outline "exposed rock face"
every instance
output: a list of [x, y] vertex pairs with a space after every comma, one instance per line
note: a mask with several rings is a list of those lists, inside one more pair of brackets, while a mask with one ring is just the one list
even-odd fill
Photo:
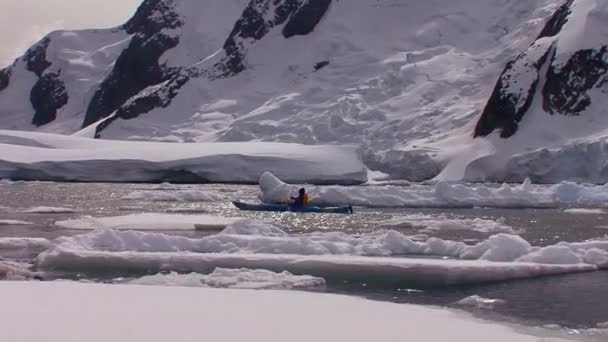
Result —
[[552, 65], [547, 72], [547, 80], [543, 88], [543, 107], [545, 111], [552, 114], [573, 115], [578, 115], [586, 109], [590, 105], [592, 100], [588, 93], [592, 88], [603, 88], [604, 92], [608, 91], [608, 47], [604, 46], [598, 50], [582, 50], [578, 51], [568, 60], [566, 64], [559, 69]]
[[[68, 96], [64, 82], [61, 80], [59, 72], [46, 72], [52, 66], [51, 62], [47, 60], [47, 51], [52, 40], [47, 37], [28, 50], [23, 58], [26, 63], [26, 69], [38, 75], [38, 80], [31, 89], [30, 96], [30, 101], [35, 111], [32, 120], [32, 124], [38, 127], [52, 122], [56, 117], [57, 111], [68, 103]], [[0, 90], [4, 89], [0, 84]]]
[[218, 77], [227, 77], [235, 75], [245, 70], [244, 60], [247, 50], [247, 45], [254, 41], [261, 40], [273, 27], [285, 24], [282, 33], [286, 39], [298, 35], [306, 35], [313, 31], [316, 26], [328, 10], [331, 0], [285, 0], [281, 1], [259, 0], [252, 0], [249, 4], [235, 25], [224, 45], [226, 58], [215, 65], [213, 76]]
[[572, 12], [571, 7], [575, 0], [567, 0], [556, 12], [549, 20], [539, 35], [538, 39], [549, 37], [553, 37], [559, 34], [566, 23], [568, 19], [568, 17]]
[[282, 33], [285, 38], [289, 38], [298, 35], [306, 35], [311, 33], [322, 19], [331, 4], [331, 0], [310, 0], [303, 4], [292, 16], [284, 27]]
[[35, 73], [39, 77], [41, 77], [43, 72], [53, 64], [47, 60], [46, 56], [46, 52], [50, 43], [50, 39], [46, 37], [37, 44], [28, 50], [23, 58], [27, 64], [27, 70]]
[[[235, 76], [246, 69], [246, 58], [249, 47], [266, 36], [275, 27], [283, 25], [282, 36], [287, 39], [299, 35], [306, 35], [314, 30], [328, 10], [332, 0], [251, 0], [235, 23], [230, 33], [225, 39], [222, 51], [212, 62], [199, 65], [169, 65], [159, 60], [168, 50], [180, 48], [180, 39], [186, 18], [180, 11], [180, 0], [144, 0], [134, 15], [120, 30], [131, 36], [128, 45], [118, 55], [110, 71], [100, 84], [91, 90], [92, 97], [87, 104], [82, 128], [106, 118], [97, 128], [97, 134], [117, 119], [131, 119], [155, 109], [169, 106], [182, 87], [193, 78], [205, 77], [211, 80]], [[39, 79], [32, 87], [30, 97], [34, 110], [32, 123], [38, 127], [55, 121], [57, 111], [68, 102], [70, 87], [65, 86], [61, 72], [46, 55], [50, 44], [57, 44], [48, 36], [28, 50], [23, 57], [27, 70], [36, 74]], [[8, 86], [12, 69], [0, 70], [0, 92]], [[328, 64], [322, 61], [314, 67], [316, 71]]]
[[8, 67], [7, 68], [0, 70], [0, 91], [1, 91], [8, 87], [10, 80], [12, 72], [12, 68]]
[[166, 81], [179, 71], [159, 64], [159, 58], [166, 51], [176, 46], [179, 42], [179, 37], [167, 34], [163, 30], [177, 29], [183, 25], [183, 21], [174, 10], [173, 2], [169, 0], [150, 0], [145, 2], [140, 6], [135, 15], [124, 27], [127, 32], [134, 35], [129, 45], [118, 58], [111, 73], [103, 82], [93, 97], [88, 107], [86, 116], [83, 125], [85, 127], [109, 115], [120, 108], [128, 100], [146, 88]]
[[488, 135], [497, 129], [501, 130], [500, 137], [507, 138], [512, 136], [518, 131], [518, 124], [529, 110], [536, 96], [542, 96], [541, 102], [544, 111], [549, 114], [578, 115], [588, 108], [592, 100], [589, 94], [596, 87], [608, 91], [608, 55], [606, 42], [591, 49], [583, 49], [575, 52], [566, 59], [557, 55], [557, 47], [565, 27], [577, 4], [576, 0], [567, 0], [548, 21], [535, 43], [527, 50], [508, 63], [500, 77], [479, 121], [474, 132], [475, 137]]
[[[95, 136], [100, 137], [102, 131], [118, 118], [131, 119], [157, 108], [169, 106], [172, 100], [187, 82], [196, 77], [206, 77], [210, 79], [225, 78], [235, 76], [246, 69], [245, 62], [248, 46], [262, 39], [274, 27], [287, 23], [282, 31], [285, 38], [311, 33], [328, 10], [331, 0], [251, 0], [234, 26], [223, 46], [224, 57], [209, 68], [187, 67], [163, 71], [162, 67], [156, 68], [154, 63], [149, 63], [154, 67], [144, 73], [149, 80], [138, 86], [127, 87], [131, 92], [122, 91], [118, 94], [96, 96], [89, 106], [91, 115], [87, 115], [86, 126], [116, 111], [116, 115], [107, 119], [97, 127]], [[152, 47], [148, 57], [150, 61], [157, 60], [161, 53], [178, 44], [179, 40], [171, 41], [163, 38], [157, 46]], [[143, 84], [157, 84], [167, 81], [163, 86], [145, 95], [133, 98], [142, 88]], [[128, 74], [129, 67], [124, 70], [115, 70], [116, 78], [123, 76], [131, 78]], [[127, 27], [137, 27], [141, 21], [137, 15], [128, 23]], [[180, 27], [183, 23], [180, 18], [170, 15], [168, 21], [172, 23], [181, 23], [175, 27]], [[143, 54], [141, 48], [132, 48], [134, 61]], [[151, 10], [141, 10], [140, 18], [148, 14]], [[108, 84], [104, 89], [113, 89], [111, 81], [107, 80]], [[145, 30], [151, 33], [163, 25]], [[327, 65], [320, 62], [317, 70]], [[122, 84], [128, 84], [126, 79]], [[151, 3], [144, 3], [149, 7]]]
[[477, 125], [475, 131], [475, 137], [488, 135], [496, 129], [501, 129], [501, 137], [506, 138], [510, 137], [518, 131], [518, 124], [529, 109], [537, 92], [542, 67], [545, 63], [552, 47], [541, 41], [536, 43], [527, 51], [521, 54], [514, 60], [509, 62], [500, 77]]
[[68, 103], [68, 96], [65, 85], [61, 79], [59, 73], [45, 73], [38, 81], [32, 89], [30, 96], [30, 100], [35, 110], [34, 116], [32, 120], [32, 125], [41, 126], [47, 124], [55, 120], [57, 112], [56, 111]]

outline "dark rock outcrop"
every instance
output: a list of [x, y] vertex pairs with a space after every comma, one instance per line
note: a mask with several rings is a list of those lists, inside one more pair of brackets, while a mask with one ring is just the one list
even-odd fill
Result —
[[115, 115], [107, 118], [96, 127], [95, 138], [101, 138], [101, 132], [109, 126], [113, 122], [118, 119], [131, 119], [148, 112], [156, 108], [164, 108], [170, 105], [173, 99], [178, 93], [180, 88], [184, 85], [191, 79], [192, 75], [189, 75], [187, 71], [182, 71], [182, 72], [169, 81], [167, 85], [152, 93], [135, 99], [117, 110]]
[[[131, 83], [137, 83], [138, 78], [128, 74], [129, 68], [118, 70], [122, 54], [113, 73], [115, 77], [107, 79], [108, 85], [101, 87], [111, 94], [98, 93], [89, 106], [85, 126], [106, 116], [115, 111], [115, 115], [106, 119], [96, 129], [96, 137], [100, 137], [102, 131], [117, 119], [131, 119], [155, 109], [168, 107], [181, 88], [193, 78], [204, 77], [211, 79], [233, 77], [246, 69], [245, 62], [248, 45], [263, 38], [274, 27], [287, 23], [283, 32], [286, 38], [299, 34], [308, 34], [313, 30], [328, 10], [331, 0], [286, 0], [282, 1], [270, 0], [251, 0], [234, 26], [223, 46], [225, 56], [209, 68], [197, 69], [196, 67], [167, 70], [161, 66], [156, 70], [153, 61], [158, 59], [155, 51], [165, 51], [165, 47], [172, 47], [169, 41], [159, 42], [146, 57], [152, 69], [144, 72], [148, 79], [130, 86], [128, 80], [121, 81], [122, 87], [113, 86], [111, 82], [122, 75], [131, 79]], [[141, 8], [133, 19], [125, 25], [129, 30], [142, 31], [142, 26], [147, 35], [153, 34], [164, 25], [145, 26], [146, 21], [141, 19], [153, 13], [151, 2], [145, 2], [146, 8]], [[142, 84], [156, 84], [166, 82], [161, 88], [143, 96], [133, 98], [142, 88]], [[133, 47], [133, 59], [142, 55], [141, 48]], [[168, 15], [168, 21], [181, 23], [181, 19], [177, 16]], [[326, 66], [329, 62], [320, 62], [315, 67], [315, 71]], [[111, 89], [121, 89], [119, 94], [115, 94]]]
[[60, 72], [48, 72], [47, 70], [52, 66], [51, 62], [47, 60], [47, 50], [51, 42], [50, 38], [46, 37], [27, 51], [23, 58], [26, 64], [26, 68], [37, 75], [38, 79], [30, 91], [30, 101], [35, 111], [32, 120], [32, 124], [39, 127], [47, 124], [55, 120], [57, 111], [68, 103], [68, 94], [64, 83], [60, 77]]
[[581, 50], [576, 52], [559, 70], [552, 65], [547, 72], [547, 80], [543, 88], [543, 107], [545, 111], [552, 114], [573, 115], [577, 115], [586, 109], [591, 103], [591, 99], [588, 93], [592, 88], [604, 86], [608, 81], [608, 48], [605, 46], [598, 50]]
[[11, 75], [13, 70], [9, 67], [8, 67], [1, 70], [0, 71], [0, 92], [7, 88], [10, 82]]
[[567, 0], [563, 5], [559, 7], [552, 17], [548, 21], [539, 35], [537, 39], [548, 37], [553, 37], [560, 33], [563, 27], [566, 23], [571, 12], [571, 7], [574, 1], [575, 0]]
[[135, 15], [124, 27], [127, 32], [134, 35], [129, 45], [118, 58], [111, 73], [102, 83], [89, 104], [83, 126], [83, 128], [115, 112], [131, 98], [147, 87], [159, 84], [172, 78], [179, 70], [159, 64], [159, 58], [166, 51], [176, 46], [179, 42], [179, 37], [164, 34], [163, 29], [176, 29], [182, 27], [184, 22], [174, 10], [172, 0], [150, 0], [144, 2], [137, 11]]
[[308, 0], [305, 4], [300, 7], [290, 18], [286, 25], [283, 28], [282, 33], [285, 38], [289, 38], [298, 35], [306, 35], [312, 32], [321, 20], [327, 11], [331, 3], [331, 0]]
[[329, 65], [331, 63], [328, 61], [322, 61], [317, 63], [313, 66], [314, 70], [314, 71], [318, 71], [323, 68]]
[[[608, 82], [608, 48], [605, 44], [594, 49], [582, 49], [573, 53], [566, 61], [558, 60], [556, 45], [559, 41], [559, 36], [573, 11], [574, 0], [567, 0], [546, 23], [537, 40], [528, 50], [509, 62], [500, 77], [475, 129], [474, 137], [486, 136], [499, 128], [502, 138], [509, 138], [517, 132], [519, 123], [527, 112], [536, 96], [542, 96], [543, 110], [549, 114], [578, 115], [590, 106], [592, 100], [588, 92], [597, 87], [605, 87]], [[542, 79], [545, 85], [539, 84]]]
[[[547, 59], [551, 49], [543, 46], [536, 46], [535, 49], [541, 50], [540, 59], [535, 60], [535, 55], [539, 54], [538, 52], [531, 54], [523, 53], [514, 60], [509, 62], [502, 73], [486, 106], [481, 117], [476, 126], [474, 136], [487, 136], [496, 129], [501, 129], [501, 138], [507, 138], [512, 136], [517, 132], [519, 123], [525, 114], [529, 109], [537, 92], [541, 69]], [[531, 77], [530, 83], [512, 84], [517, 81], [525, 73], [527, 77]], [[513, 87], [517, 88], [517, 92], [512, 90]]]
[[[253, 40], [260, 40], [274, 27], [286, 23], [283, 29], [283, 37], [289, 38], [295, 35], [303, 35], [312, 32], [328, 10], [331, 0], [285, 0], [277, 4], [278, 1], [264, 0], [252, 0], [236, 23], [224, 46], [226, 58], [215, 65], [211, 77], [218, 77], [223, 78], [233, 76], [245, 70], [244, 60], [247, 50], [246, 44]], [[269, 10], [275, 10], [274, 15], [268, 15]], [[269, 21], [265, 18], [274, 18]], [[277, 7], [272, 8], [271, 3]]]
[[41, 77], [43, 72], [53, 64], [47, 60], [46, 56], [46, 52], [48, 47], [50, 43], [50, 39], [46, 37], [39, 42], [34, 46], [28, 50], [25, 54], [23, 58], [25, 61], [27, 66], [27, 70], [35, 73], [39, 77]]
[[30, 96], [30, 100], [35, 110], [34, 116], [32, 120], [32, 125], [41, 126], [47, 124], [55, 120], [58, 108], [59, 109], [68, 103], [68, 96], [64, 82], [60, 78], [60, 73], [45, 73], [38, 81], [31, 90]]
[[[217, 59], [193, 66], [170, 66], [160, 61], [161, 55], [180, 44], [180, 30], [185, 23], [176, 6], [177, 0], [144, 0], [132, 18], [119, 29], [131, 35], [131, 40], [115, 61], [110, 72], [96, 88], [86, 108], [83, 128], [106, 118], [97, 128], [97, 135], [117, 119], [131, 119], [155, 109], [169, 106], [182, 87], [192, 79], [203, 77], [211, 80], [235, 76], [246, 69], [246, 57], [250, 46], [263, 38], [274, 28], [281, 26], [283, 38], [309, 34], [314, 30], [328, 11], [332, 0], [250, 0], [223, 44], [223, 54], [218, 54]], [[27, 51], [22, 60], [26, 65], [26, 69], [36, 74], [39, 78], [29, 93], [35, 112], [31, 123], [37, 126], [44, 125], [54, 120], [59, 109], [67, 104], [69, 95], [60, 73], [46, 54], [52, 40], [47, 36]], [[9, 86], [11, 69], [0, 70], [0, 90]], [[327, 66], [328, 62], [324, 61], [313, 66], [315, 71]]]

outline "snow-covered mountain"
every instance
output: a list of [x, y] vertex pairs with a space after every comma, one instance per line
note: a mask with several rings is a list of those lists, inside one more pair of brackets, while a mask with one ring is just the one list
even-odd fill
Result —
[[[271, 141], [311, 144], [356, 144], [366, 165], [396, 178], [419, 180], [432, 178], [520, 180], [528, 176], [539, 182], [569, 179], [608, 181], [608, 172], [599, 156], [605, 149], [607, 72], [608, 3], [600, 0], [145, 0], [131, 19], [121, 27], [106, 30], [58, 31], [51, 33], [0, 73], [0, 128], [39, 131], [117, 139], [188, 142]], [[577, 166], [565, 165], [571, 159]]]

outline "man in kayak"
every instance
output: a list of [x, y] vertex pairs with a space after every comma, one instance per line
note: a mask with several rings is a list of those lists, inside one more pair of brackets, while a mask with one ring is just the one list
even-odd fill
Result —
[[297, 197], [291, 197], [291, 199], [295, 201], [292, 205], [292, 207], [298, 208], [302, 208], [308, 205], [308, 196], [306, 193], [304, 188], [300, 188], [302, 189], [299, 189], [299, 196]]

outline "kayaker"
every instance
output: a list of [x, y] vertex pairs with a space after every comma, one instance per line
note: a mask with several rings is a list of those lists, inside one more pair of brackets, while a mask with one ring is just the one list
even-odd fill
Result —
[[301, 208], [307, 206], [308, 202], [308, 196], [306, 193], [304, 188], [302, 188], [298, 190], [299, 194], [298, 197], [291, 197], [291, 199], [295, 202], [291, 205], [294, 207]]

